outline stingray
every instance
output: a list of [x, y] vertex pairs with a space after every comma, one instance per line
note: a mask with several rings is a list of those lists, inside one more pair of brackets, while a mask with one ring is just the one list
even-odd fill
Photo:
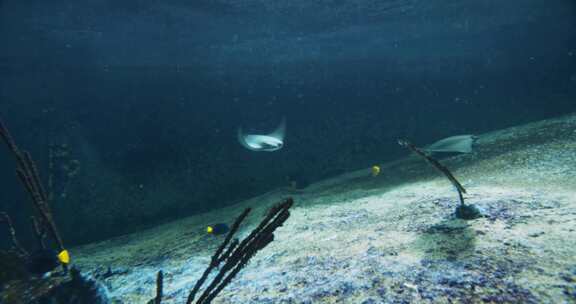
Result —
[[457, 135], [459, 136], [454, 136], [443, 139], [423, 148], [424, 151], [431, 153], [439, 152], [466, 153], [472, 153], [472, 147], [477, 137], [470, 135]]
[[266, 135], [256, 134], [244, 134], [241, 127], [238, 130], [238, 140], [242, 146], [250, 150], [255, 151], [260, 151], [269, 152], [276, 151], [282, 148], [284, 144], [284, 140], [286, 125], [285, 119], [283, 119], [278, 127], [271, 133]]

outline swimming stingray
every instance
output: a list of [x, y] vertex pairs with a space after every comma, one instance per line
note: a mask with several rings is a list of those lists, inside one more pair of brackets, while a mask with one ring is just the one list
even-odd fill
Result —
[[468, 153], [472, 153], [472, 147], [476, 139], [476, 137], [472, 135], [457, 135], [459, 136], [454, 136], [443, 139], [423, 148], [424, 151], [432, 153], [437, 152], [445, 152]]
[[285, 119], [284, 118], [278, 127], [277, 127], [275, 131], [271, 133], [266, 135], [250, 134], [244, 134], [241, 128], [238, 129], [238, 141], [246, 148], [253, 151], [261, 151], [270, 152], [278, 150], [282, 148], [284, 144], [284, 140], [286, 125]]

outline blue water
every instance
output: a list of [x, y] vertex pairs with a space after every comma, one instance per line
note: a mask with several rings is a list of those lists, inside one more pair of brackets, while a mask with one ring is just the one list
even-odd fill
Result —
[[[165, 221], [232, 204], [237, 201], [296, 181], [302, 185], [406, 155], [395, 141], [403, 137], [422, 145], [453, 134], [477, 134], [576, 111], [576, 3], [567, 0], [483, 1], [409, 1], [258, 1], [254, 0], [180, 1], [62, 1], [2, 0], [0, 6], [0, 114], [22, 147], [31, 151], [47, 184], [52, 176], [53, 209], [61, 232], [69, 244], [81, 244], [141, 229]], [[29, 242], [29, 201], [14, 177], [11, 156], [2, 149], [0, 155], [1, 175], [0, 209], [12, 214], [25, 242]], [[242, 148], [235, 139], [238, 126], [254, 132], [272, 130], [284, 116], [288, 120], [285, 148], [271, 153], [255, 153]], [[49, 149], [54, 151], [50, 167]]]

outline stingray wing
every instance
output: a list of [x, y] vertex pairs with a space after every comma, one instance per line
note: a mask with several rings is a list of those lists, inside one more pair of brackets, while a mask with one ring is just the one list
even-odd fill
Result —
[[246, 141], [246, 136], [243, 132], [242, 127], [238, 128], [237, 137], [238, 140], [241, 145], [246, 148], [250, 150], [254, 150], [254, 148], [249, 145], [248, 144]]
[[473, 144], [475, 140], [475, 136], [471, 135], [459, 135], [446, 138], [438, 141], [422, 149], [428, 152], [450, 152], [467, 153], [471, 153]]
[[268, 135], [268, 136], [273, 137], [283, 142], [285, 136], [286, 128], [286, 119], [284, 118], [282, 118], [282, 120], [278, 127], [277, 126], [276, 130], [269, 134]]

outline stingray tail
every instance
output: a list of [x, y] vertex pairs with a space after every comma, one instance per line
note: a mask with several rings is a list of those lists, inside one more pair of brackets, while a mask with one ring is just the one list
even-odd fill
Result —
[[237, 139], [238, 141], [243, 147], [248, 148], [249, 148], [246, 143], [245, 138], [243, 131], [241, 127], [239, 127], [237, 131]]

